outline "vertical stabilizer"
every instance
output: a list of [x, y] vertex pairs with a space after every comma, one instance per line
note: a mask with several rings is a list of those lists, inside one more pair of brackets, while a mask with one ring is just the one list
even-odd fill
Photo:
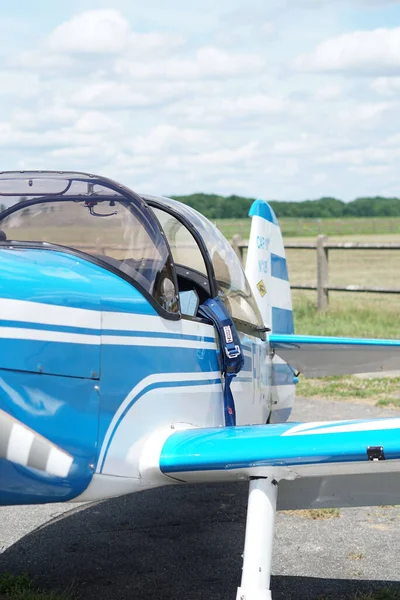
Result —
[[[269, 327], [273, 333], [294, 334], [294, 329], [291, 294], [285, 251], [280, 227], [274, 212], [267, 202], [260, 200], [256, 200], [251, 207], [249, 214], [252, 220], [246, 265], [246, 274], [261, 313], [265, 326]], [[292, 368], [278, 356], [274, 356], [272, 363], [271, 381], [272, 407], [270, 422], [281, 422], [286, 421], [290, 414], [294, 400], [296, 379]]]
[[251, 207], [249, 215], [252, 219], [251, 229], [246, 266], [246, 274], [255, 296], [265, 324], [275, 333], [284, 333], [289, 334], [294, 333], [291, 294], [284, 246], [280, 228], [274, 212], [267, 202], [260, 200], [256, 200]]

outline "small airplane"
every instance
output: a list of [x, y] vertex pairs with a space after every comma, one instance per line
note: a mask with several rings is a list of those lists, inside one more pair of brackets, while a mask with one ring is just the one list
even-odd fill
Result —
[[290, 285], [281, 232], [273, 210], [262, 199], [254, 202], [249, 213], [252, 223], [245, 271], [231, 246], [214, 225], [192, 208], [168, 198], [138, 194], [109, 179], [79, 172], [0, 172], [0, 201], [6, 207], [0, 216], [0, 505], [25, 505], [58, 502], [97, 501], [161, 486], [198, 482], [249, 480], [249, 495], [242, 580], [236, 596], [241, 600], [269, 600], [272, 548], [276, 509], [289, 509], [394, 504], [400, 501], [400, 418], [298, 423], [289, 422], [299, 372], [309, 376], [400, 369], [400, 341], [297, 336], [294, 332]]

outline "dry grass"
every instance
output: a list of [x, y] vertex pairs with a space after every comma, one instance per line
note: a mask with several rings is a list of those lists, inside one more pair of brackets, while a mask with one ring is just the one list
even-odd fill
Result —
[[[296, 332], [300, 334], [400, 339], [400, 295], [361, 294], [357, 293], [330, 293], [329, 310], [326, 314], [316, 312], [316, 292], [294, 291], [293, 296]], [[400, 288], [400, 251], [339, 251], [330, 251], [329, 260], [329, 283], [336, 285], [353, 285]], [[298, 395], [349, 401], [364, 402], [398, 407], [400, 403], [400, 379], [369, 379], [361, 380], [356, 377], [333, 377], [316, 380], [306, 380], [302, 377], [297, 390]], [[288, 250], [287, 255], [291, 282], [316, 284], [316, 252], [308, 250]], [[400, 236], [348, 236], [345, 241], [374, 242], [400, 242]], [[344, 241], [340, 238], [332, 238], [333, 241]]]
[[[372, 287], [391, 287], [400, 289], [399, 273], [400, 257], [400, 251], [360, 250], [330, 250], [329, 255], [329, 284], [339, 286], [356, 285]], [[297, 250], [287, 249], [287, 256], [290, 279], [291, 283], [317, 284], [316, 254], [315, 250]], [[400, 242], [400, 236], [348, 236], [344, 240], [368, 243], [387, 243]], [[359, 294], [341, 294], [331, 293], [331, 298], [334, 302], [343, 297], [347, 298], [346, 302], [353, 302], [355, 298], [360, 305], [365, 303], [364, 296]], [[367, 299], [368, 303], [384, 299], [385, 305], [399, 304], [399, 296], [372, 296]], [[343, 238], [328, 238], [332, 241], [343, 241]], [[290, 239], [285, 239], [285, 243], [289, 243]]]
[[365, 556], [362, 552], [352, 552], [348, 554], [348, 555], [349, 560], [356, 561], [364, 560]]
[[341, 517], [340, 516], [340, 510], [337, 508], [331, 508], [327, 509], [315, 509], [293, 510], [285, 511], [284, 514], [293, 516], [297, 516], [305, 519], [314, 520], [327, 520]]
[[301, 375], [297, 390], [297, 395], [304, 397], [308, 397], [349, 401], [359, 403], [370, 403], [382, 406], [400, 407], [400, 377], [391, 376], [378, 378], [360, 378], [355, 376], [335, 377], [329, 377], [318, 379], [306, 379]]

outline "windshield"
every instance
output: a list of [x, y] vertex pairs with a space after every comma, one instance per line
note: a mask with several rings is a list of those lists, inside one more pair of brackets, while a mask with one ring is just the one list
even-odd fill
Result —
[[166, 212], [157, 208], [152, 208], [157, 217], [166, 235], [174, 260], [175, 264], [185, 266], [198, 272], [207, 277], [207, 270], [203, 256], [196, 241], [193, 236], [185, 226], [173, 216]]
[[[26, 198], [19, 195], [11, 196], [11, 186], [9, 181], [0, 182], [0, 205], [5, 201], [13, 207], [11, 213], [0, 214], [0, 244], [7, 244], [11, 241], [19, 242], [61, 245], [90, 255], [130, 278], [163, 309], [169, 313], [179, 314], [179, 301], [174, 279], [172, 263], [170, 252], [157, 222], [141, 200], [138, 205], [110, 189], [107, 197], [107, 187], [97, 185], [97, 193], [93, 194], [95, 186], [90, 190], [91, 194], [84, 198], [83, 190], [88, 191], [88, 184], [80, 181], [69, 183], [69, 188], [62, 179], [47, 181], [47, 189], [52, 190], [40, 198]], [[73, 200], [68, 199], [68, 193], [57, 199], [57, 193], [67, 188], [69, 192], [74, 187]], [[29, 190], [29, 182], [24, 184], [18, 183], [18, 192]], [[40, 181], [42, 194], [45, 186], [43, 180]], [[81, 194], [76, 195], [79, 185]], [[52, 193], [57, 188], [56, 194]]]
[[[214, 269], [218, 293], [233, 318], [256, 326], [263, 327], [263, 322], [240, 261], [227, 240], [215, 226], [202, 215], [193, 209], [176, 201], [166, 198], [161, 198], [162, 203], [185, 217], [197, 230], [204, 241], [210, 256]], [[176, 262], [195, 269], [205, 275], [207, 274], [203, 257], [193, 237], [182, 223], [177, 224], [175, 218], [166, 215], [160, 219], [166, 232]], [[160, 218], [160, 210], [155, 209], [158, 218]], [[150, 195], [143, 198], [151, 199]]]

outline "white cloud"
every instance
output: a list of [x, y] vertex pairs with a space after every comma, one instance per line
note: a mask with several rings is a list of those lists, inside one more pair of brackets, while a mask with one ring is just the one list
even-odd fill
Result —
[[208, 125], [230, 123], [235, 122], [236, 126], [240, 121], [245, 125], [252, 121], [258, 124], [263, 117], [272, 119], [281, 116], [287, 117], [300, 114], [304, 109], [301, 104], [291, 101], [284, 97], [265, 94], [241, 95], [234, 97], [220, 98], [218, 94], [210, 95], [188, 102], [184, 101], [173, 105], [168, 109], [168, 114], [179, 117], [190, 123], [201, 122]]
[[253, 159], [257, 154], [258, 146], [257, 142], [251, 141], [245, 145], [235, 148], [223, 148], [210, 152], [204, 152], [190, 157], [189, 162], [196, 165], [204, 165], [211, 166], [214, 168], [219, 168], [222, 166], [242, 164], [242, 161], [247, 161]]
[[119, 123], [114, 119], [113, 119], [99, 111], [89, 111], [84, 113], [78, 118], [74, 124], [74, 130], [78, 132], [99, 133], [112, 131], [120, 127]]
[[63, 23], [56, 28], [49, 37], [48, 44], [51, 51], [59, 53], [93, 53], [97, 54], [118, 53], [124, 48], [128, 41], [130, 32], [130, 26], [128, 21], [116, 10], [111, 9], [107, 10], [93, 10], [84, 12]]
[[54, 104], [38, 110], [22, 109], [17, 108], [13, 112], [11, 116], [12, 125], [16, 127], [25, 130], [33, 130], [50, 129], [56, 126], [63, 126], [72, 124], [77, 119], [78, 115], [77, 111], [64, 105], [60, 105]]
[[0, 96], [16, 96], [20, 98], [31, 98], [38, 95], [40, 88], [40, 78], [36, 73], [24, 72], [9, 69], [5, 70], [0, 70], [0, 79], [1, 83], [0, 90]]
[[330, 84], [326, 84], [319, 86], [315, 92], [314, 96], [317, 101], [323, 101], [321, 102], [336, 100], [342, 98], [344, 94], [344, 89], [343, 85], [336, 83], [332, 83]]
[[191, 149], [196, 149], [196, 151], [212, 143], [208, 133], [200, 129], [184, 129], [168, 124], [161, 124], [151, 130], [148, 134], [136, 136], [132, 141], [124, 146], [135, 154], [152, 155], [174, 152], [178, 152], [188, 154], [192, 154]]
[[130, 35], [126, 48], [126, 53], [127, 55], [137, 59], [142, 58], [145, 56], [164, 55], [182, 47], [185, 43], [185, 39], [183, 37], [170, 35], [157, 32], [142, 33], [132, 32]]
[[399, 95], [400, 91], [400, 76], [398, 77], [380, 77], [372, 81], [371, 88], [379, 94], [385, 96], [390, 96], [395, 97]]
[[53, 70], [70, 68], [74, 66], [74, 60], [69, 56], [51, 52], [46, 47], [41, 49], [31, 50], [22, 52], [14, 57], [10, 62], [10, 66], [25, 69], [43, 70], [44, 69]]
[[[133, 7], [124, 0], [114, 0], [113, 9], [88, 11], [89, 0], [81, 1], [78, 15], [67, 5], [71, 18], [57, 21], [57, 2], [47, 16], [46, 23], [62, 23], [51, 32], [38, 17], [24, 34], [0, 39], [1, 98], [0, 153], [3, 168], [67, 168], [103, 173], [146, 191], [176, 193], [200, 190], [223, 193], [263, 194], [275, 198], [301, 198], [335, 194], [345, 198], [380, 191], [400, 183], [397, 166], [400, 159], [400, 102], [396, 99], [400, 90], [400, 74], [396, 77], [398, 31], [387, 20], [387, 30], [345, 33], [356, 15], [360, 18], [358, 26], [367, 22], [365, 8], [369, 0], [354, 0], [351, 10], [340, 0], [270, 0], [258, 11], [258, 0], [243, 8], [243, 0], [230, 0], [231, 15], [221, 15], [228, 4], [204, 0], [204, 4], [177, 9], [178, 2], [166, 5], [156, 0]], [[344, 79], [345, 74], [372, 74], [374, 79]], [[296, 70], [288, 68], [300, 53]], [[380, 23], [384, 23], [384, 11], [378, 13]], [[306, 5], [316, 10], [301, 10]]]
[[138, 79], [152, 79], [156, 78], [169, 79], [190, 79], [205, 78], [246, 76], [261, 72], [265, 67], [265, 61], [260, 55], [240, 53], [231, 54], [214, 46], [198, 48], [193, 58], [187, 58], [183, 56], [160, 59], [146, 62], [134, 57], [131, 61], [124, 57], [117, 60], [115, 69], [117, 74]]
[[338, 119], [340, 123], [346, 127], [352, 128], [361, 126], [370, 129], [374, 129], [378, 125], [379, 125], [384, 117], [391, 112], [398, 113], [399, 111], [399, 106], [397, 103], [383, 102], [377, 103], [372, 102], [370, 103], [359, 103], [347, 105], [338, 111]]
[[378, 73], [400, 73], [400, 28], [387, 29], [382, 28], [371, 31], [356, 31], [328, 39], [319, 44], [313, 53], [299, 56], [294, 61], [295, 68], [306, 71], [335, 72], [346, 72], [370, 75]]
[[191, 95], [202, 96], [207, 90], [202, 83], [194, 80], [173, 82], [152, 80], [144, 82], [139, 86], [134, 82], [127, 82], [116, 79], [105, 79], [101, 78], [84, 84], [80, 82], [71, 83], [69, 97], [70, 104], [77, 107], [97, 109], [132, 109], [158, 106]]
[[304, 156], [305, 154], [316, 153], [323, 151], [325, 146], [323, 141], [320, 137], [308, 135], [303, 133], [304, 134], [300, 134], [299, 139], [278, 141], [272, 145], [269, 151], [272, 155], [278, 155], [289, 156], [293, 155], [300, 156]]
[[78, 87], [73, 91], [70, 97], [70, 103], [75, 106], [98, 108], [128, 108], [141, 107], [151, 105], [151, 99], [139, 89], [122, 82], [109, 80], [105, 81], [91, 82]]
[[349, 171], [358, 175], [361, 175], [365, 177], [374, 177], [378, 176], [385, 175], [390, 171], [390, 165], [368, 165], [366, 166], [353, 166], [349, 167]]
[[395, 149], [389, 149], [381, 147], [368, 147], [364, 148], [359, 148], [335, 152], [328, 155], [322, 156], [317, 160], [318, 163], [323, 164], [343, 164], [360, 167], [365, 167], [368, 165], [377, 165], [384, 166], [394, 162], [397, 164], [397, 162], [400, 156], [400, 147]]

